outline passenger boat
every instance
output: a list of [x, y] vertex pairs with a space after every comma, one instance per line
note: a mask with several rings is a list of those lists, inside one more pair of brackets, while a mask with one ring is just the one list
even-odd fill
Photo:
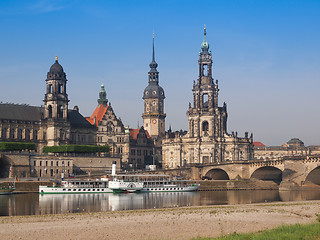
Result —
[[170, 176], [166, 175], [142, 175], [140, 181], [143, 181], [143, 188], [140, 192], [190, 192], [199, 190], [200, 184], [194, 184], [187, 181], [180, 180], [178, 181], [174, 181], [170, 179]]
[[9, 184], [5, 186], [0, 186], [0, 195], [8, 195], [12, 194], [12, 193], [15, 189], [15, 184], [13, 183], [11, 184]]
[[109, 180], [109, 189], [116, 193], [127, 192], [132, 193], [141, 191], [143, 188], [143, 182], [139, 181], [136, 177], [136, 175], [116, 175], [118, 176], [113, 176], [113, 178], [110, 182]]
[[82, 193], [80, 194], [87, 193], [110, 193], [113, 191], [108, 188], [108, 181], [107, 179], [95, 180], [78, 180], [72, 179], [74, 180], [67, 180], [61, 181], [61, 184], [55, 184], [52, 186], [39, 186], [39, 193], [42, 194], [77, 194]]

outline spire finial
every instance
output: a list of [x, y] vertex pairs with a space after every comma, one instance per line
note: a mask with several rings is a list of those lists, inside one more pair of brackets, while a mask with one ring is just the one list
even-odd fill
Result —
[[58, 56], [56, 54], [55, 61], [58, 61]]
[[204, 42], [206, 42], [206, 24], [204, 24]]
[[154, 32], [153, 35], [153, 56], [152, 61], [155, 62], [155, 56], [154, 51], [155, 53], [154, 48]]
[[201, 49], [206, 52], [208, 51], [209, 47], [209, 45], [206, 40], [206, 26], [204, 23], [204, 38], [203, 42], [201, 46]]

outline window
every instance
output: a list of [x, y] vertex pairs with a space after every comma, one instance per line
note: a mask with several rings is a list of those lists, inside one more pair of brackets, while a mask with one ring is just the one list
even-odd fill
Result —
[[208, 131], [208, 122], [206, 121], [205, 120], [202, 124], [202, 131]]
[[15, 132], [14, 128], [10, 128], [10, 138], [13, 139], [15, 134], [13, 133]]
[[2, 129], [1, 138], [5, 139], [6, 138], [7, 128], [4, 128]]
[[203, 65], [203, 76], [208, 76], [208, 65]]
[[27, 129], [25, 131], [25, 138], [26, 140], [30, 140], [30, 131], [31, 130]]
[[52, 107], [50, 104], [48, 107], [48, 118], [52, 118]]
[[62, 105], [59, 105], [58, 108], [58, 118], [63, 118], [63, 109]]
[[22, 139], [22, 132], [23, 130], [19, 128], [18, 131], [18, 139]]
[[135, 155], [135, 149], [131, 149], [131, 155]]
[[34, 130], [33, 133], [33, 140], [37, 140], [38, 136], [37, 137], [38, 133], [37, 130]]
[[49, 84], [48, 87], [48, 93], [52, 93], [52, 84]]
[[202, 98], [203, 102], [202, 100], [202, 106], [205, 108], [209, 107], [208, 106], [208, 94], [203, 94]]

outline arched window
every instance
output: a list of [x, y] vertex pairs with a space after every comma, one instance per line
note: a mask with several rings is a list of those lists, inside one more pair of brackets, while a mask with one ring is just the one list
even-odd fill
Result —
[[51, 118], [52, 118], [52, 107], [50, 104], [48, 107], [48, 117]]
[[14, 139], [15, 135], [15, 129], [14, 128], [10, 128], [10, 138], [13, 139]]
[[209, 107], [208, 106], [208, 94], [203, 94], [202, 99], [202, 106], [205, 108]]
[[33, 140], [37, 140], [38, 138], [37, 134], [38, 136], [38, 134], [37, 130], [34, 130], [33, 133]]
[[30, 140], [30, 131], [31, 130], [27, 129], [25, 131], [25, 138], [26, 140]]
[[48, 93], [52, 93], [52, 84], [49, 84], [48, 89]]
[[58, 107], [58, 118], [63, 118], [63, 108], [60, 104]]
[[202, 131], [208, 131], [208, 122], [206, 121], [205, 120], [202, 124]]
[[19, 128], [18, 131], [18, 139], [22, 139], [22, 129]]
[[203, 65], [203, 76], [208, 76], [208, 65]]
[[2, 128], [1, 138], [5, 139], [7, 136], [7, 128]]

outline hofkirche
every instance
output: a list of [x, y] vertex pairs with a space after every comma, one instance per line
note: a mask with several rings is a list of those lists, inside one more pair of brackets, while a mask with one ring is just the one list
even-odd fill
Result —
[[143, 126], [137, 129], [133, 129], [125, 126], [120, 118], [116, 116], [115, 112], [108, 101], [104, 85], [102, 85], [99, 94], [98, 105], [89, 118], [81, 115], [77, 106], [72, 109], [68, 107], [69, 99], [66, 89], [67, 81], [66, 73], [57, 58], [47, 74], [45, 95], [43, 100], [44, 106], [34, 106], [0, 103], [0, 141], [35, 142], [37, 147], [37, 152], [41, 153], [44, 146], [53, 146], [69, 144], [110, 145], [112, 154], [119, 155], [127, 169], [142, 169], [147, 165], [157, 164], [167, 168], [175, 168], [194, 163], [198, 164], [236, 160], [248, 160], [253, 159], [253, 137], [246, 132], [244, 137], [239, 137], [233, 131], [230, 135], [227, 131], [227, 107], [225, 102], [222, 107], [218, 106], [218, 82], [212, 78], [212, 54], [209, 48], [209, 44], [206, 39], [206, 27], [198, 61], [199, 67], [199, 77], [193, 84], [193, 104], [189, 103], [187, 114], [188, 120], [188, 132], [179, 132], [165, 131], [165, 116], [164, 107], [165, 91], [159, 84], [159, 73], [157, 69], [158, 65], [155, 58], [154, 39], [152, 57], [148, 74], [148, 84], [143, 92], [144, 110], [142, 114]]

